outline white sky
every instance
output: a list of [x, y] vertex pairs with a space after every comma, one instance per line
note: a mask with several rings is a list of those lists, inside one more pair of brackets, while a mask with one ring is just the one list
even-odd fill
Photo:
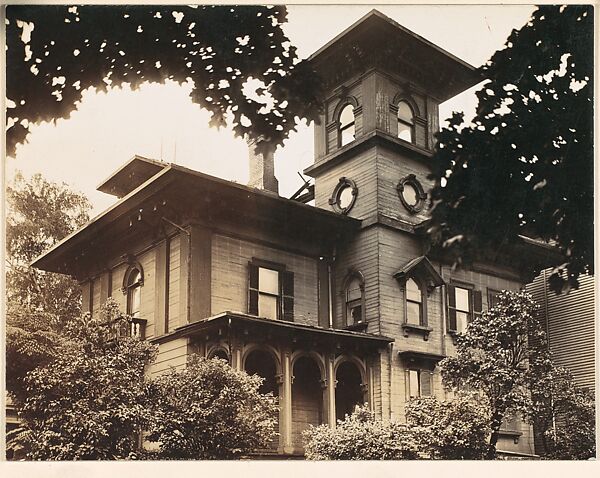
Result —
[[[87, 90], [78, 111], [73, 112], [70, 119], [32, 126], [28, 143], [18, 147], [16, 158], [7, 158], [7, 180], [11, 179], [18, 168], [27, 176], [39, 172], [51, 180], [65, 182], [88, 196], [98, 213], [113, 203], [116, 198], [96, 191], [96, 186], [135, 154], [177, 163], [219, 177], [246, 184], [248, 177], [248, 156], [246, 144], [241, 138], [234, 138], [231, 131], [208, 128], [209, 114], [190, 101], [188, 87], [171, 83], [164, 85], [146, 85], [135, 92], [125, 89], [98, 94]], [[309, 55], [375, 7], [399, 23], [473, 65], [478, 67], [502, 46], [513, 28], [519, 28], [527, 22], [535, 7], [520, 5], [429, 5], [380, 6], [366, 5], [288, 5], [288, 22], [284, 29], [302, 58]], [[313, 126], [302, 125], [276, 154], [276, 174], [279, 180], [280, 194], [289, 197], [302, 183], [296, 172], [301, 171], [313, 162]], [[440, 117], [443, 121], [455, 110], [463, 111], [471, 118], [476, 104], [473, 88], [443, 104], [440, 110]]]

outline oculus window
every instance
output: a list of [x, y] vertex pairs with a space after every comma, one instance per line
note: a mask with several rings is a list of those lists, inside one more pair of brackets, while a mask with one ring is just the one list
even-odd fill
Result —
[[420, 182], [416, 178], [415, 174], [410, 174], [400, 180], [397, 186], [397, 192], [400, 200], [405, 209], [412, 214], [420, 212], [425, 205], [425, 200], [427, 196]]
[[358, 193], [358, 189], [354, 181], [344, 177], [342, 177], [336, 186], [328, 203], [332, 205], [334, 210], [339, 213], [344, 214], [348, 213], [354, 204]]

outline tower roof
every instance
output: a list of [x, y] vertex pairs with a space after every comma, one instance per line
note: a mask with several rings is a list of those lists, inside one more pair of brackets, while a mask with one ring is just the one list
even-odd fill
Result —
[[481, 81], [481, 77], [473, 66], [455, 56], [399, 24], [377, 10], [372, 10], [313, 54], [308, 59], [326, 84], [330, 86], [345, 81], [351, 74], [358, 73], [372, 67], [379, 67], [393, 74], [399, 74], [410, 79], [410, 83], [417, 84], [441, 101], [445, 101]]

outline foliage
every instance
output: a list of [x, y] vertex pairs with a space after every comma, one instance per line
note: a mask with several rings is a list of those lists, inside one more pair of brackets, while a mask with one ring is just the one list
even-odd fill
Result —
[[344, 420], [338, 420], [336, 429], [332, 429], [328, 425], [312, 426], [303, 432], [306, 458], [310, 460], [369, 460], [382, 459], [386, 460], [401, 459], [418, 459], [418, 447], [409, 429], [404, 425], [394, 422], [384, 423], [376, 418], [366, 405], [361, 407], [357, 407], [352, 415], [346, 416]]
[[209, 360], [191, 355], [186, 368], [179, 370], [173, 369], [153, 380], [150, 385], [150, 393], [153, 419], [148, 429], [147, 439], [158, 443], [157, 459], [232, 459], [267, 445], [272, 438], [276, 422], [277, 408], [275, 398], [271, 395], [261, 395], [258, 389], [263, 380], [257, 376], [249, 376], [245, 372], [233, 370], [226, 362], [217, 358]]
[[536, 306], [527, 292], [503, 291], [498, 297], [498, 302], [495, 307], [474, 318], [469, 324], [466, 332], [456, 337], [456, 356], [448, 357], [440, 362], [442, 377], [446, 386], [456, 389], [469, 389], [481, 392], [490, 405], [490, 424], [491, 432], [487, 455], [488, 460], [494, 458], [499, 429], [507, 412], [529, 415], [535, 408], [534, 397], [543, 393], [547, 378], [552, 369], [545, 334], [534, 314]]
[[454, 399], [441, 401], [432, 396], [415, 398], [406, 405], [406, 418], [408, 426], [414, 434], [421, 453], [433, 459], [481, 459], [485, 456], [487, 449], [487, 438], [489, 434], [489, 407], [475, 394], [460, 393]]
[[6, 190], [8, 207], [6, 224], [7, 296], [8, 301], [19, 305], [42, 310], [47, 313], [66, 318], [74, 318], [80, 314], [79, 287], [75, 281], [63, 275], [40, 271], [29, 266], [34, 259], [88, 221], [91, 205], [85, 196], [69, 189], [68, 185], [47, 181], [38, 173], [27, 180], [19, 173]]
[[80, 292], [76, 281], [67, 276], [36, 270], [29, 265], [34, 258], [89, 220], [91, 206], [85, 197], [70, 190], [66, 185], [49, 182], [37, 174], [28, 180], [18, 173], [13, 182], [7, 186], [6, 255], [6, 291], [7, 295], [6, 324], [7, 389], [16, 404], [23, 401], [25, 390], [23, 381], [26, 374], [34, 368], [47, 365], [60, 351], [64, 338], [60, 333], [63, 322], [71, 320], [80, 314]]
[[11, 5], [7, 7], [7, 90], [9, 127], [7, 133], [7, 153], [14, 156], [16, 145], [25, 141], [31, 123], [67, 118], [81, 100], [83, 91], [89, 88], [100, 90], [128, 85], [135, 89], [145, 82], [162, 83], [167, 79], [192, 83], [191, 100], [212, 113], [211, 125], [222, 126], [229, 122], [238, 136], [248, 135], [266, 148], [279, 146], [295, 126], [295, 117], [315, 117], [318, 83], [306, 62], [298, 62], [296, 51], [281, 29], [287, 14], [285, 6], [171, 6], [129, 5], [125, 6]]
[[538, 267], [557, 266], [550, 283], [555, 291], [577, 286], [579, 273], [593, 273], [593, 73], [593, 5], [540, 6], [528, 24], [510, 35], [504, 49], [497, 52], [479, 71], [487, 81], [477, 94], [479, 101], [476, 114], [471, 125], [465, 125], [462, 114], [454, 114], [449, 123], [437, 136], [438, 144], [431, 162], [436, 185], [432, 191], [432, 220], [429, 232], [433, 242], [444, 247], [457, 263], [468, 263], [487, 251], [496, 251], [500, 245], [519, 243], [519, 234], [555, 243], [564, 259]]
[[24, 426], [13, 434], [17, 437], [10, 445], [15, 452], [20, 448], [26, 452], [27, 458], [37, 460], [123, 459], [136, 457], [139, 452], [139, 433], [149, 422], [149, 410], [145, 393], [144, 369], [152, 361], [157, 347], [138, 339], [118, 336], [118, 330], [127, 325], [129, 319], [119, 314], [115, 301], [109, 301], [103, 308], [97, 319], [86, 314], [69, 322], [64, 333], [71, 339], [69, 347], [63, 347], [60, 353], [49, 364], [30, 371], [25, 380], [27, 387], [27, 397], [18, 412]]
[[574, 382], [571, 374], [567, 369], [555, 367], [547, 378], [542, 396], [535, 397], [537, 405], [533, 418], [537, 430], [541, 433], [544, 445], [544, 457], [552, 459], [573, 460], [583, 460], [595, 457], [595, 403], [593, 391], [577, 387]]

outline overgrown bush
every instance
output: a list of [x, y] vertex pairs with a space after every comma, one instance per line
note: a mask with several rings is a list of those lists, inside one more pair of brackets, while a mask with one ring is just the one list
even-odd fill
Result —
[[490, 432], [490, 416], [489, 407], [475, 394], [458, 394], [454, 399], [441, 401], [433, 397], [422, 397], [411, 400], [406, 407], [406, 420], [421, 453], [432, 459], [450, 459], [454, 460], [467, 459], [484, 459], [487, 449], [487, 438]]
[[276, 400], [273, 396], [260, 394], [258, 389], [263, 379], [257, 376], [250, 376], [242, 371], [235, 371], [224, 361], [217, 358], [209, 360], [193, 355], [185, 368], [168, 372], [151, 381], [149, 388], [152, 406], [152, 422], [148, 429], [147, 439], [158, 444], [157, 459], [231, 459], [268, 445], [275, 433], [277, 410]]
[[395, 422], [384, 423], [376, 418], [366, 405], [356, 408], [353, 414], [337, 422], [337, 426], [334, 430], [327, 425], [311, 427], [303, 432], [306, 458], [310, 460], [379, 460], [412, 459], [418, 458], [418, 448], [411, 433], [406, 426]]

